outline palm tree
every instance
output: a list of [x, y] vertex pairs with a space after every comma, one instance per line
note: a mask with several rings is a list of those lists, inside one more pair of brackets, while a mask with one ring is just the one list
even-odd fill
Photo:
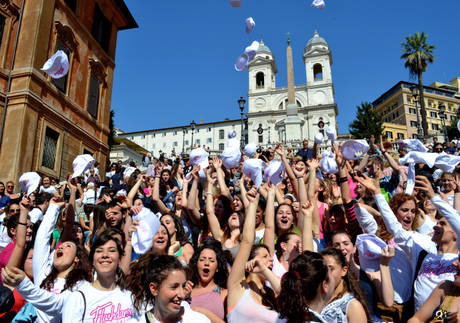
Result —
[[420, 33], [418, 32], [413, 35], [405, 37], [406, 42], [402, 43], [402, 53], [401, 59], [405, 60], [404, 66], [409, 69], [409, 73], [411, 77], [417, 77], [419, 90], [422, 120], [422, 127], [425, 138], [428, 134], [428, 126], [426, 116], [426, 112], [423, 89], [423, 78], [422, 74], [427, 70], [427, 65], [434, 62], [434, 57], [432, 54], [435, 48], [436, 47], [427, 43], [427, 37], [424, 32]]

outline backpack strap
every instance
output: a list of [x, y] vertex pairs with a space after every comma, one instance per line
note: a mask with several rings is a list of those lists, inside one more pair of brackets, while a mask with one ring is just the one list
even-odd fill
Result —
[[84, 322], [84, 318], [86, 313], [86, 298], [83, 292], [79, 290], [78, 292], [81, 293], [82, 297], [83, 297], [84, 305], [84, 309], [82, 317], [82, 322]]
[[428, 253], [424, 248], [420, 253], [418, 257], [415, 271], [414, 280], [413, 282], [414, 284], [417, 277], [419, 271], [424, 260]]

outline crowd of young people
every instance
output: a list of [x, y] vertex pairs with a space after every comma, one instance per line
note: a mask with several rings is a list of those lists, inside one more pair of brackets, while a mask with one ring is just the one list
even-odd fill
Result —
[[[372, 137], [367, 153], [357, 150], [351, 159], [337, 143], [329, 151], [319, 152], [318, 147], [308, 148], [308, 141], [295, 156], [281, 145], [259, 152], [248, 149], [234, 168], [226, 167], [220, 156], [206, 157], [206, 163], [198, 163], [187, 155], [149, 160], [147, 171], [142, 173], [134, 164], [124, 166], [122, 162], [110, 166], [106, 176], [100, 176], [98, 168], [93, 166], [85, 175], [59, 183], [47, 176], [42, 176], [41, 185], [31, 194], [15, 191], [13, 182], [0, 183], [1, 254], [0, 322], [230, 322], [451, 322], [460, 318], [459, 240], [460, 226], [460, 183], [457, 157], [440, 151], [427, 151], [422, 142], [411, 141], [400, 146], [399, 157], [393, 153], [391, 144], [380, 141], [377, 146]], [[158, 224], [148, 236], [146, 222]], [[254, 168], [253, 160], [259, 159], [263, 169]]]

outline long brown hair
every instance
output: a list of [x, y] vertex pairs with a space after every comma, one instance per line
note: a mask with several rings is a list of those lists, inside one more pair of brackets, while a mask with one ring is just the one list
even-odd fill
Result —
[[[75, 257], [77, 257], [79, 261], [75, 264], [72, 270], [68, 273], [64, 287], [61, 292], [68, 289], [72, 289], [79, 281], [85, 280], [91, 283], [92, 279], [91, 271], [92, 267], [87, 254], [86, 250], [81, 246], [73, 241], [65, 241], [68, 242], [72, 242], [76, 247], [76, 253]], [[53, 288], [55, 281], [59, 273], [57, 269], [53, 266], [51, 271], [49, 275], [44, 279], [40, 286], [40, 287], [45, 289], [49, 291]]]
[[[341, 298], [344, 294], [349, 293], [353, 295], [362, 305], [365, 311], [367, 319], [370, 320], [370, 313], [365, 299], [364, 294], [359, 284], [353, 276], [351, 270], [347, 270], [347, 274], [342, 278], [344, 282], [344, 290], [336, 296], [333, 300]], [[319, 253], [323, 256], [331, 256], [340, 264], [342, 268], [348, 265], [344, 255], [341, 251], [335, 248], [329, 247], [323, 250]]]

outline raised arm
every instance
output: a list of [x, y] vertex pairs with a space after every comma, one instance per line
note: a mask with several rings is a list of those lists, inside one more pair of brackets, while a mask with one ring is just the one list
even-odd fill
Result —
[[[449, 203], [445, 201], [439, 196], [435, 194], [430, 182], [425, 176], [416, 176], [416, 187], [424, 192], [431, 201], [436, 208], [447, 221], [457, 235], [460, 236], [460, 216], [456, 210]], [[460, 251], [460, 239], [457, 239], [457, 247]]]
[[253, 188], [248, 193], [249, 205], [246, 211], [242, 239], [239, 249], [234, 261], [232, 269], [228, 278], [227, 284], [228, 288], [227, 304], [229, 308], [233, 307], [240, 299], [244, 292], [244, 288], [241, 281], [245, 280], [245, 265], [248, 260], [253, 243], [255, 239], [255, 221], [256, 213], [259, 197], [255, 188]]
[[312, 225], [312, 221], [314, 205], [312, 201], [308, 201], [308, 202], [301, 204], [301, 213], [303, 214], [302, 239], [302, 243], [303, 251], [307, 251], [306, 250], [314, 252], [313, 235]]
[[383, 143], [382, 135], [380, 135], [380, 149], [384, 157], [385, 157], [393, 171], [394, 175], [399, 174], [400, 170], [400, 166], [393, 158], [390, 153], [391, 153], [391, 149], [390, 147], [389, 151], [384, 148]]
[[133, 201], [137, 194], [142, 183], [145, 183], [146, 177], [145, 179], [145, 175], [139, 174], [137, 180], [135, 184], [131, 189], [127, 197], [128, 207], [132, 207], [133, 205]]
[[172, 211], [170, 209], [166, 207], [166, 206], [160, 198], [159, 192], [160, 180], [160, 175], [162, 170], [164, 166], [162, 163], [158, 162], [156, 167], [155, 170], [155, 177], [153, 190], [152, 195], [152, 200], [154, 204], [155, 204], [160, 212], [160, 213], [165, 214], [169, 213]]
[[188, 208], [190, 211], [192, 221], [196, 224], [200, 224], [201, 218], [201, 216], [196, 204], [198, 187], [198, 181], [199, 177], [198, 173], [200, 169], [200, 165], [195, 165], [193, 168], [191, 173], [193, 177], [192, 186], [191, 186], [187, 204]]
[[212, 187], [215, 181], [211, 177], [211, 170], [209, 167], [206, 171], [207, 179], [207, 183], [205, 184], [206, 192], [206, 213], [210, 229], [213, 236], [216, 240], [221, 241], [223, 234], [220, 224], [215, 214], [214, 209], [214, 202], [213, 198]]
[[7, 265], [10, 268], [20, 268], [22, 264], [23, 257], [26, 246], [27, 219], [28, 212], [29, 212], [31, 204], [30, 199], [26, 196], [24, 196], [21, 201], [19, 205], [20, 205], [20, 213], [18, 225], [16, 231], [16, 243]]
[[285, 154], [284, 148], [282, 145], [278, 144], [276, 147], [275, 151], [281, 158], [286, 171], [286, 173], [288, 177], [291, 181], [293, 187], [294, 193], [297, 198], [298, 194], [298, 188], [296, 184], [296, 177], [293, 171]]
[[35, 238], [34, 247], [34, 254], [32, 264], [33, 267], [34, 281], [35, 284], [39, 285], [44, 278], [47, 273], [47, 270], [50, 265], [49, 261], [50, 251], [50, 238], [58, 216], [60, 208], [63, 206], [64, 202], [60, 202], [56, 199], [52, 198], [50, 202], [49, 206], [45, 214], [42, 222], [39, 227]]
[[319, 167], [319, 163], [317, 159], [312, 159], [307, 162], [309, 167], [308, 178], [308, 190], [307, 195], [309, 200], [313, 201], [313, 206], [312, 229], [315, 237], [319, 237], [320, 235], [321, 220], [318, 208], [317, 199], [315, 190], [316, 172]]
[[[355, 204], [355, 213], [360, 226], [366, 234], [376, 234], [377, 230], [378, 230], [378, 226], [377, 222], [373, 216], [369, 211], [369, 209], [373, 209], [372, 208], [366, 205], [359, 204]], [[373, 211], [377, 212], [376, 210]]]
[[[304, 179], [306, 169], [303, 163], [297, 163], [294, 168], [293, 171], [296, 177], [296, 180], [298, 189], [299, 205], [303, 205], [308, 200], [306, 187]], [[298, 228], [302, 228], [303, 220], [303, 216], [302, 212], [299, 212], [298, 218], [297, 225]]]
[[394, 302], [394, 290], [393, 286], [389, 267], [389, 263], [392, 258], [395, 254], [394, 247], [389, 245], [389, 246], [382, 250], [382, 255], [380, 259], [380, 288], [376, 288], [379, 294], [379, 297], [383, 304], [388, 307], [392, 306]]
[[269, 249], [271, 255], [274, 255], [275, 251], [275, 214], [274, 205], [275, 193], [276, 189], [274, 185], [268, 182], [268, 194], [266, 204], [264, 223], [265, 223], [264, 238], [264, 243]]
[[222, 161], [219, 157], [214, 157], [213, 160], [213, 165], [216, 170], [217, 174], [217, 180], [221, 194], [225, 196], [229, 199], [232, 200], [232, 198], [228, 187], [226, 184], [225, 179], [224, 172], [222, 168]]

